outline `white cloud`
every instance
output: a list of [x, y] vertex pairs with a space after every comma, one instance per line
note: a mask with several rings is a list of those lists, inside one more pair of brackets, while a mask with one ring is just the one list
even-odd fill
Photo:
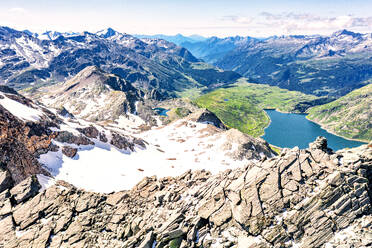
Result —
[[267, 33], [268, 35], [281, 34], [327, 34], [342, 29], [350, 29], [365, 32], [371, 32], [372, 28], [372, 17], [356, 17], [352, 15], [345, 15], [328, 17], [324, 17], [307, 13], [292, 13], [294, 12], [275, 14], [267, 12], [263, 12], [254, 17], [244, 16], [226, 16], [220, 19], [231, 25], [235, 25], [236, 28], [242, 28], [249, 29], [251, 33]]

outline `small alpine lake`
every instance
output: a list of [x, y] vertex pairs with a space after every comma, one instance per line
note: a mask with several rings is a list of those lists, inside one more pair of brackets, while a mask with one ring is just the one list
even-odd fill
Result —
[[167, 113], [168, 111], [169, 113], [169, 109], [159, 108], [153, 108], [155, 109], [152, 109], [156, 111], [158, 115], [163, 116], [168, 116]]
[[265, 130], [265, 134], [261, 137], [271, 144], [280, 147], [285, 147], [292, 148], [296, 146], [302, 149], [307, 148], [309, 143], [314, 141], [319, 136], [324, 136], [328, 141], [328, 147], [334, 150], [339, 150], [345, 148], [351, 148], [366, 144], [358, 141], [349, 140], [336, 135], [332, 134], [321, 128], [321, 126], [307, 119], [305, 114], [282, 113], [275, 110], [265, 110], [271, 120], [270, 125]]

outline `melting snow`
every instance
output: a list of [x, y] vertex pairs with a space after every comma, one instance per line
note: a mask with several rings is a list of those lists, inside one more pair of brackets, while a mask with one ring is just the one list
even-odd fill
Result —
[[39, 121], [41, 117], [43, 114], [41, 111], [27, 106], [11, 99], [2, 94], [1, 95], [5, 98], [1, 99], [0, 98], [0, 103], [1, 105], [15, 116], [19, 118], [19, 119], [31, 121]]
[[[219, 132], [213, 133], [208, 133], [208, 125], [200, 123], [178, 121], [164, 127], [151, 130], [140, 134], [141, 138], [149, 142], [145, 150], [137, 145], [134, 151], [120, 150], [108, 143], [104, 143], [94, 138], [95, 145], [79, 146], [52, 141], [53, 143], [62, 146], [67, 145], [78, 149], [78, 153], [73, 159], [64, 155], [61, 149], [56, 152], [49, 152], [40, 156], [39, 162], [43, 164], [57, 180], [64, 180], [78, 187], [91, 191], [108, 193], [114, 191], [130, 189], [145, 177], [154, 175], [158, 177], [177, 176], [190, 169], [196, 170], [203, 169], [216, 173], [231, 168], [235, 168], [246, 164], [248, 160], [235, 161], [224, 153], [231, 152], [239, 146], [233, 143], [230, 149], [225, 150], [226, 137]], [[79, 124], [70, 122], [65, 119], [65, 124], [60, 125], [60, 129], [72, 132]], [[41, 178], [46, 188], [51, 183], [45, 178]], [[110, 140], [110, 132], [106, 130], [106, 136]]]

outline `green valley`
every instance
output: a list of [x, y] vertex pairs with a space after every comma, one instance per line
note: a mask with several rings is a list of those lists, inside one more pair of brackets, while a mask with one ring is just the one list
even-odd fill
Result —
[[319, 99], [315, 96], [311, 95], [307, 95], [303, 93], [266, 85], [249, 83], [246, 79], [240, 79], [237, 83], [216, 90], [196, 98], [195, 103], [200, 107], [206, 108], [215, 113], [226, 125], [256, 137], [260, 136], [264, 134], [264, 130], [270, 122], [269, 117], [265, 114], [264, 109], [276, 109], [283, 112], [298, 112], [295, 107], [302, 102], [310, 102]]

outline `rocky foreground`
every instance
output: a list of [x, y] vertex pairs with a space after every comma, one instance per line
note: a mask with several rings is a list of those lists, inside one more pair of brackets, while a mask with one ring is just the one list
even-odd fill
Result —
[[131, 190], [108, 194], [88, 193], [61, 181], [43, 191], [36, 177], [32, 176], [13, 187], [6, 172], [0, 172], [0, 247], [177, 247], [370, 247], [372, 243], [371, 189], [372, 175], [372, 148], [366, 145], [350, 150], [344, 150], [334, 153], [328, 149], [325, 138], [319, 138], [305, 150], [285, 149], [279, 156], [248, 165], [244, 168], [224, 171], [214, 176], [205, 171], [189, 171], [178, 177], [161, 178], [149, 177], [144, 179]]

